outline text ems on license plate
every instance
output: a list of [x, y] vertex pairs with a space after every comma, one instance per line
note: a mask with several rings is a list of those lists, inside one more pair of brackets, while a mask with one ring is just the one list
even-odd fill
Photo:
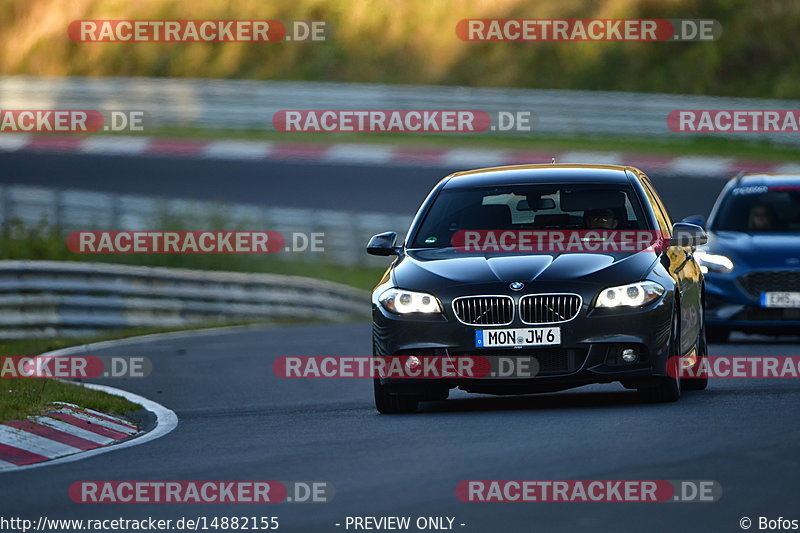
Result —
[[790, 308], [800, 308], [800, 292], [766, 292], [761, 294], [761, 303], [763, 307]]
[[551, 345], [561, 344], [560, 327], [547, 327], [542, 328], [502, 329], [480, 330], [475, 330], [475, 339], [476, 347], [530, 346]]

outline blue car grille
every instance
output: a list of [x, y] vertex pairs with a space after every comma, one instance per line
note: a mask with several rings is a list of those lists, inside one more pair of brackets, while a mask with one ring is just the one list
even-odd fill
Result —
[[763, 271], [746, 274], [738, 278], [738, 283], [746, 293], [755, 298], [759, 298], [762, 292], [775, 292], [779, 291], [800, 292], [800, 271]]

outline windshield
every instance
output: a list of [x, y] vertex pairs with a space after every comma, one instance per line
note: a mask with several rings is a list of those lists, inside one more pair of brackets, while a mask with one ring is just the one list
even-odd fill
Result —
[[725, 197], [713, 221], [710, 229], [720, 231], [736, 231], [753, 233], [762, 232], [800, 232], [800, 184], [795, 186], [745, 186], [733, 188]]
[[459, 189], [443, 189], [428, 211], [411, 244], [410, 248], [436, 248], [449, 247], [454, 234], [461, 230], [565, 230], [610, 229], [625, 230], [650, 229], [642, 214], [641, 207], [630, 186], [619, 186], [560, 184], [525, 184]]

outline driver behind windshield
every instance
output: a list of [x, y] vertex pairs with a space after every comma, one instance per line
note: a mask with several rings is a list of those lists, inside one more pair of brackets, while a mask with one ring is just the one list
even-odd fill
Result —
[[588, 229], [616, 229], [619, 224], [619, 222], [612, 209], [597, 209], [584, 212], [584, 220], [585, 224]]
[[764, 203], [757, 203], [750, 210], [748, 221], [748, 226], [750, 229], [765, 230], [773, 229], [775, 225], [775, 215], [770, 206]]

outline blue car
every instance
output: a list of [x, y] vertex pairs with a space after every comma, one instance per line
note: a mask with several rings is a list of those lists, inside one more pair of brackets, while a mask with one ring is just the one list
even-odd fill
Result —
[[800, 175], [755, 174], [738, 176], [728, 182], [718, 197], [707, 223], [699, 214], [683, 220], [706, 227], [709, 238], [708, 243], [695, 251], [695, 258], [705, 275], [705, 300], [709, 342], [726, 342], [732, 330], [772, 334], [800, 334]]

